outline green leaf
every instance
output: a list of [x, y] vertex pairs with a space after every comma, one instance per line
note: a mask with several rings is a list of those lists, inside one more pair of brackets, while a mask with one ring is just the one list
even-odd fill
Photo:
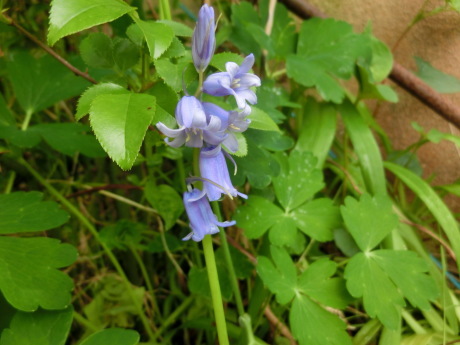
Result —
[[141, 336], [136, 331], [132, 330], [117, 328], [108, 328], [110, 329], [105, 329], [94, 334], [93, 334], [80, 343], [80, 345], [137, 345]]
[[[245, 236], [251, 239], [260, 237], [270, 228], [276, 223], [278, 218], [283, 217], [283, 211], [268, 200], [264, 198], [256, 196], [251, 196], [245, 205], [238, 208], [234, 217], [239, 227], [245, 230]], [[253, 221], [257, 218], [257, 222]]]
[[346, 267], [344, 276], [347, 281], [347, 288], [351, 295], [357, 298], [363, 297], [364, 307], [370, 317], [378, 317], [381, 322], [387, 327], [391, 329], [396, 329], [400, 323], [400, 317], [401, 307], [405, 307], [405, 303], [397, 288], [387, 275], [373, 258], [374, 252], [359, 253], [352, 258]]
[[77, 107], [77, 111], [75, 115], [76, 120], [79, 120], [89, 113], [91, 104], [96, 97], [103, 94], [119, 94], [128, 93], [130, 92], [118, 84], [110, 83], [102, 83], [93, 85], [86, 89], [79, 99]]
[[234, 133], [238, 143], [238, 151], [231, 154], [234, 155], [238, 157], [244, 157], [247, 155], [248, 151], [247, 142], [245, 136], [241, 133], [236, 132]]
[[385, 43], [379, 40], [372, 35], [370, 35], [371, 46], [372, 54], [372, 58], [371, 63], [369, 67], [374, 82], [378, 83], [384, 80], [388, 76], [392, 69], [393, 65], [393, 56], [391, 51]]
[[329, 241], [333, 239], [333, 230], [340, 225], [340, 216], [338, 207], [334, 206], [332, 200], [325, 198], [320, 198], [307, 203], [297, 208], [291, 212], [291, 216], [295, 221], [298, 228], [307, 235], [321, 242]]
[[86, 38], [82, 40], [79, 47], [81, 56], [85, 63], [89, 66], [97, 68], [112, 68], [114, 64], [113, 53], [113, 45], [112, 41], [108, 36], [103, 33], [90, 33]]
[[446, 0], [446, 1], [455, 11], [460, 12], [460, 0]]
[[158, 22], [150, 21], [145, 21], [140, 20], [135, 21], [143, 33], [151, 56], [153, 59], [157, 59], [166, 51], [173, 41], [174, 35], [173, 29], [172, 29], [167, 25]]
[[428, 267], [425, 261], [419, 257], [414, 252], [408, 251], [379, 250], [374, 252], [372, 257], [389, 276], [402, 293], [414, 307], [427, 310], [431, 308], [429, 301], [438, 297], [438, 291], [433, 279], [429, 276], [423, 273], [428, 271]]
[[13, 193], [0, 195], [0, 234], [9, 234], [21, 232], [31, 232], [48, 230], [62, 225], [69, 219], [69, 215], [59, 207], [57, 203], [49, 201], [42, 201], [43, 194], [38, 192], [17, 192]]
[[81, 93], [90, 84], [86, 80], [75, 76], [72, 72], [49, 55], [46, 55], [38, 59], [33, 58], [29, 53], [23, 52], [18, 52], [9, 56], [12, 58], [7, 64], [7, 71], [20, 105], [25, 111], [33, 113], [45, 109], [61, 100], [67, 99], [75, 96]]
[[124, 38], [117, 37], [114, 41], [113, 46], [113, 57], [116, 64], [121, 71], [124, 71], [133, 66], [136, 65], [139, 60], [140, 56], [139, 50], [137, 46], [128, 39]]
[[341, 206], [341, 212], [347, 227], [359, 247], [362, 251], [367, 252], [371, 250], [375, 247], [393, 230], [397, 227], [399, 221], [392, 208], [392, 201], [385, 195], [377, 195], [372, 197], [368, 194], [362, 194], [359, 201], [349, 196], [345, 200], [345, 206]]
[[187, 85], [194, 79], [197, 75], [196, 71], [191, 61], [185, 60], [178, 61], [177, 64], [172, 63], [169, 59], [162, 59], [155, 60], [155, 65], [157, 72], [167, 85], [177, 92], [182, 91], [183, 76]]
[[455, 93], [460, 92], [460, 80], [453, 76], [440, 71], [436, 69], [429, 63], [418, 57], [414, 57], [418, 69], [417, 76], [424, 81], [431, 87], [435, 90], [440, 93]]
[[384, 173], [383, 164], [380, 150], [371, 130], [365, 122], [354, 105], [347, 100], [340, 107], [340, 111], [348, 133], [349, 133], [353, 146], [358, 157], [362, 172], [366, 182], [367, 190], [375, 194], [386, 194], [386, 179]]
[[268, 150], [278, 152], [282, 151], [286, 151], [293, 147], [294, 143], [293, 138], [287, 135], [283, 135], [283, 134], [279, 132], [267, 131], [263, 131], [252, 129], [248, 129], [243, 135], [250, 135], [251, 139], [257, 142], [259, 146]]
[[354, 33], [350, 24], [332, 19], [323, 19], [315, 18], [303, 22], [300, 32], [298, 44], [297, 55], [292, 55], [287, 57], [287, 75], [306, 87], [315, 86], [320, 94], [325, 100], [329, 100], [340, 104], [345, 95], [344, 90], [333, 76], [343, 79], [347, 79], [352, 76], [354, 69], [355, 61], [359, 58], [364, 58], [370, 55], [370, 41], [367, 35], [359, 35]]
[[283, 249], [272, 245], [270, 249], [273, 262], [267, 258], [260, 255], [257, 259], [257, 272], [265, 284], [276, 296], [276, 300], [281, 304], [287, 304], [295, 295], [296, 291], [297, 277], [296, 268], [287, 252]]
[[2, 332], [0, 340], [0, 345], [64, 345], [70, 330], [73, 318], [73, 308], [70, 307], [65, 310], [59, 311], [48, 311], [40, 310], [33, 313], [17, 312], [13, 318], [9, 327]]
[[234, 53], [228, 52], [222, 52], [224, 53], [219, 53], [214, 55], [210, 61], [210, 65], [216, 68], [220, 71], [226, 71], [225, 64], [228, 62], [234, 62], [238, 64], [240, 66], [244, 59], [245, 58], [240, 55]]
[[145, 229], [145, 225], [128, 220], [124, 219], [120, 219], [117, 223], [113, 224], [103, 227], [100, 231], [100, 235], [101, 241], [105, 243], [111, 249], [115, 248], [123, 250], [126, 250], [136, 246], [141, 242], [142, 238], [142, 233]]
[[163, 55], [164, 58], [168, 58], [170, 59], [184, 56], [186, 53], [185, 47], [177, 37], [174, 37], [172, 43]]
[[359, 99], [375, 99], [382, 100], [395, 103], [398, 101], [398, 97], [396, 93], [390, 86], [381, 84], [375, 84], [367, 68], [359, 65], [358, 64], [357, 68], [360, 85]]
[[40, 136], [31, 126], [25, 131], [21, 130], [15, 126], [0, 126], [0, 139], [5, 139], [15, 145], [21, 148], [30, 148], [35, 146], [39, 144], [41, 140]]
[[176, 221], [184, 211], [183, 203], [181, 198], [175, 190], [175, 189], [168, 185], [156, 185], [150, 182], [146, 184], [144, 191], [145, 196], [150, 204], [154, 207], [165, 221], [165, 230], [169, 230], [174, 225]]
[[161, 23], [166, 25], [170, 27], [173, 31], [175, 36], [187, 37], [191, 37], [193, 34], [193, 29], [179, 22], [168, 20], [159, 20], [158, 23]]
[[[435, 191], [424, 180], [408, 170], [393, 163], [385, 162], [385, 167], [389, 170], [405, 183], [422, 201], [433, 215], [450, 241], [451, 246], [457, 257], [460, 257], [460, 232], [457, 222], [449, 209]], [[460, 267], [460, 263], [456, 264]]]
[[122, 169], [127, 170], [131, 168], [139, 152], [146, 131], [153, 119], [155, 111], [155, 97], [149, 95], [129, 93], [116, 95], [105, 94], [99, 95], [93, 100], [90, 110], [90, 122], [96, 136], [104, 149], [108, 154]]
[[251, 114], [247, 117], [251, 120], [250, 127], [250, 128], [255, 129], [269, 131], [273, 131], [280, 132], [280, 130], [276, 124], [270, 117], [267, 113], [260, 109], [256, 107], [252, 106], [251, 109], [252, 109]]
[[321, 170], [329, 153], [332, 143], [334, 139], [337, 125], [337, 111], [332, 105], [319, 103], [311, 98], [309, 98], [304, 108], [303, 125], [295, 148], [300, 151], [311, 152], [314, 156], [318, 158], [315, 167]]
[[335, 274], [337, 267], [336, 263], [326, 258], [323, 258], [311, 264], [305, 272], [299, 277], [298, 284], [303, 293], [325, 305], [326, 305], [341, 309], [345, 308], [351, 301], [351, 297], [348, 293], [345, 286], [345, 281], [341, 278], [330, 278]]
[[74, 157], [78, 152], [86, 156], [95, 158], [98, 157], [106, 157], [105, 153], [96, 139], [92, 134], [84, 134], [90, 131], [90, 127], [77, 123], [51, 123], [49, 124], [40, 124], [32, 127], [31, 129], [40, 134], [47, 143], [54, 149], [69, 156]]
[[59, 240], [48, 238], [30, 238], [0, 237], [0, 289], [8, 302], [17, 309], [24, 311], [35, 311], [39, 306], [45, 309], [62, 309], [68, 306], [71, 301], [70, 293], [73, 288], [72, 279], [57, 269], [70, 265], [76, 260], [77, 254], [75, 248], [67, 244], [60, 244]]
[[15, 118], [11, 111], [7, 105], [2, 94], [0, 94], [0, 126], [14, 126], [16, 123]]
[[460, 137], [456, 135], [449, 133], [445, 133], [440, 131], [436, 129], [431, 129], [426, 133], [424, 129], [417, 123], [413, 122], [411, 126], [427, 139], [430, 141], [434, 143], [438, 143], [442, 141], [442, 140], [446, 140], [451, 142], [453, 143], [458, 147], [460, 147]]
[[100, 24], [112, 21], [120, 17], [124, 14], [134, 11], [136, 9], [121, 1], [105, 0], [53, 0], [51, 4], [50, 17], [50, 25], [48, 35], [48, 43], [52, 46], [61, 38], [66, 36], [89, 28]]
[[[206, 268], [198, 268], [195, 266], [190, 269], [188, 273], [188, 287], [191, 292], [198, 295], [210, 298], [211, 293], [208, 276]], [[230, 300], [232, 293], [232, 288], [229, 276], [223, 263], [224, 262], [217, 262], [218, 276], [223, 300]]]
[[290, 324], [294, 337], [298, 340], [300, 345], [352, 345], [351, 340], [345, 329], [347, 325], [335, 315], [327, 311], [307, 297], [301, 295], [297, 295], [292, 305], [290, 312]]
[[273, 180], [276, 194], [278, 199], [283, 207], [288, 211], [296, 208], [311, 198], [324, 187], [322, 172], [319, 170], [315, 169], [316, 159], [312, 154], [298, 151], [292, 151], [288, 160], [288, 166], [283, 168], [280, 175]]

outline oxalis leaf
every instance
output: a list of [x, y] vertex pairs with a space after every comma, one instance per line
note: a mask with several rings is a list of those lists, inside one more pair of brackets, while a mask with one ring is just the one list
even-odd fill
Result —
[[345, 201], [345, 206], [340, 207], [346, 225], [359, 248], [364, 251], [353, 256], [345, 270], [345, 277], [347, 281], [347, 287], [352, 296], [363, 298], [365, 311], [372, 317], [377, 317], [387, 327], [395, 331], [400, 323], [400, 311], [405, 305], [404, 297], [408, 299], [414, 307], [425, 309], [430, 307], [429, 300], [436, 298], [437, 290], [432, 278], [425, 274], [427, 270], [426, 263], [413, 252], [409, 251], [381, 250], [370, 251], [381, 242], [398, 224], [397, 216], [393, 213], [391, 200], [386, 195], [377, 195], [372, 198], [367, 194], [363, 194], [358, 202], [349, 196]]
[[156, 100], [155, 97], [145, 94], [138, 94], [131, 93], [117, 95], [107, 94], [103, 94], [96, 97], [93, 101], [90, 108], [90, 122], [96, 136], [104, 149], [108, 154], [122, 169], [127, 170], [132, 167], [138, 154], [147, 129], [154, 117]]
[[50, 19], [50, 25], [48, 35], [48, 43], [52, 46], [61, 38], [66, 36], [103, 23], [112, 21], [127, 13], [134, 11], [135, 9], [122, 1], [104, 0], [53, 0], [51, 4]]
[[3, 331], [0, 340], [0, 345], [64, 345], [66, 341], [73, 319], [73, 308], [70, 307], [65, 310], [57, 311], [48, 311], [40, 310], [33, 313], [17, 312], [13, 318], [8, 328]]
[[313, 263], [310, 267], [299, 276], [290, 256], [285, 250], [271, 245], [270, 250], [273, 261], [265, 257], [258, 257], [257, 271], [264, 283], [276, 297], [277, 301], [281, 304], [286, 304], [292, 301], [291, 310], [289, 319], [293, 334], [301, 345], [351, 345], [351, 340], [345, 331], [346, 325], [335, 315], [327, 311], [313, 300], [314, 299], [324, 304], [343, 307], [347, 305], [350, 298], [345, 290], [343, 278], [330, 278], [335, 272], [337, 267], [335, 263], [327, 259], [323, 259]]
[[66, 274], [56, 269], [67, 266], [74, 262], [77, 256], [75, 248], [67, 244], [60, 244], [58, 240], [49, 238], [30, 238], [0, 237], [0, 289], [8, 302], [17, 309], [24, 311], [35, 311], [39, 306], [45, 309], [62, 309], [68, 306], [71, 301], [70, 291], [73, 287], [73, 282]]
[[8, 234], [22, 232], [42, 231], [58, 227], [63, 224], [68, 220], [69, 216], [64, 210], [60, 209], [57, 203], [49, 201], [42, 201], [43, 194], [39, 192], [17, 192], [13, 193], [0, 195], [0, 234]]
[[82, 342], [80, 345], [134, 345], [138, 344], [140, 337], [136, 331], [132, 330], [116, 328], [109, 328], [111, 329], [106, 329], [93, 334]]

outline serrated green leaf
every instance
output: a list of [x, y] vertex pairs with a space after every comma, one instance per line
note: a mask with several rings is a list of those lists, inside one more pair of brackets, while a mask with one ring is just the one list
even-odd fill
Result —
[[168, 59], [181, 57], [185, 55], [186, 53], [185, 47], [177, 37], [174, 37], [172, 42], [168, 49], [166, 51], [162, 56], [164, 58], [168, 58]]
[[426, 310], [431, 308], [429, 301], [438, 297], [438, 291], [433, 279], [424, 273], [428, 271], [428, 267], [425, 261], [419, 257], [415, 252], [407, 251], [383, 250], [373, 251], [372, 259], [388, 274], [391, 279], [413, 306]]
[[291, 215], [300, 230], [309, 236], [321, 242], [332, 240], [333, 236], [333, 230], [340, 225], [339, 207], [334, 206], [332, 200], [324, 198], [320, 198], [307, 203], [297, 208], [291, 212]]
[[346, 307], [350, 301], [351, 298], [348, 293], [345, 286], [345, 281], [341, 278], [331, 278], [336, 271], [337, 267], [336, 263], [325, 258], [314, 262], [308, 268], [298, 279], [298, 285], [302, 292], [323, 304], [337, 308], [342, 309]]
[[246, 24], [251, 23], [261, 26], [263, 25], [259, 15], [251, 3], [243, 1], [237, 4], [232, 4], [231, 9], [232, 12], [231, 17], [231, 24], [232, 22], [230, 40], [239, 50], [246, 54], [253, 53], [256, 57], [259, 57], [261, 53], [261, 49], [257, 41], [252, 36], [246, 27]]
[[245, 58], [240, 55], [234, 53], [228, 52], [222, 52], [224, 53], [219, 53], [214, 55], [210, 61], [210, 65], [216, 68], [220, 71], [226, 71], [225, 64], [228, 62], [234, 62], [238, 64], [240, 66], [244, 59]]
[[246, 156], [248, 152], [248, 148], [247, 143], [245, 136], [241, 133], [235, 132], [234, 134], [237, 140], [238, 144], [238, 149], [236, 152], [232, 153], [231, 154], [238, 157], [244, 157]]
[[309, 98], [304, 108], [303, 121], [303, 125], [295, 148], [300, 151], [311, 152], [317, 159], [315, 167], [321, 170], [329, 153], [335, 135], [337, 124], [337, 110], [330, 104], [319, 103], [312, 98]]
[[44, 109], [60, 101], [80, 94], [85, 88], [89, 86], [89, 82], [81, 78], [75, 76], [72, 72], [49, 55], [46, 55], [38, 59], [33, 58], [28, 52], [18, 52], [10, 55], [11, 61], [8, 61], [7, 66], [8, 75], [12, 83], [14, 91], [22, 108], [27, 112], [33, 113]]
[[288, 160], [288, 167], [282, 169], [280, 175], [273, 179], [276, 195], [282, 206], [288, 211], [296, 208], [311, 198], [320, 190], [324, 187], [322, 172], [319, 170], [315, 169], [316, 159], [312, 154], [298, 151], [292, 151]]
[[113, 45], [112, 41], [108, 36], [103, 33], [90, 33], [86, 38], [82, 40], [79, 47], [81, 56], [85, 63], [89, 66], [97, 68], [112, 68], [114, 64], [113, 53]]
[[61, 38], [66, 36], [89, 28], [103, 23], [112, 21], [120, 17], [124, 14], [134, 11], [136, 9], [121, 1], [105, 0], [53, 0], [51, 4], [50, 17], [50, 25], [48, 35], [48, 43], [52, 46]]
[[60, 209], [57, 203], [49, 201], [42, 201], [43, 194], [38, 192], [17, 192], [13, 193], [0, 195], [0, 234], [9, 234], [23, 232], [43, 231], [55, 228], [65, 223], [69, 219], [69, 215], [64, 210]]
[[184, 60], [180, 61], [176, 64], [172, 63], [169, 59], [159, 59], [155, 61], [155, 65], [157, 72], [167, 85], [177, 92], [181, 91], [183, 84], [183, 77], [184, 77], [187, 85], [197, 75], [196, 71], [191, 61]]
[[366, 252], [371, 250], [375, 247], [393, 230], [398, 226], [398, 218], [394, 212], [391, 200], [386, 195], [376, 195], [374, 198], [367, 194], [362, 194], [359, 201], [350, 196], [345, 199], [345, 205], [341, 207], [341, 212], [347, 227], [360, 249]]
[[146, 131], [153, 119], [155, 111], [155, 105], [156, 101], [155, 97], [145, 94], [140, 94], [128, 93], [130, 94], [109, 95], [105, 94], [97, 96], [93, 101], [90, 108], [90, 122], [96, 136], [104, 149], [108, 154], [122, 169], [127, 170], [131, 168], [139, 152]]
[[300, 345], [351, 345], [352, 343], [350, 338], [346, 331], [346, 324], [335, 315], [327, 311], [307, 297], [298, 294], [292, 305], [289, 318], [291, 327], [294, 337], [298, 340]]
[[54, 149], [62, 153], [73, 157], [78, 152], [86, 156], [95, 158], [107, 156], [96, 139], [92, 134], [84, 134], [90, 131], [90, 127], [77, 123], [51, 123], [49, 124], [41, 124], [31, 127], [35, 132], [40, 134], [45, 141]]
[[158, 23], [161, 23], [166, 25], [170, 27], [173, 31], [175, 36], [187, 37], [191, 37], [193, 34], [193, 29], [189, 27], [182, 23], [174, 21], [168, 20], [159, 20]]
[[[435, 191], [422, 179], [408, 170], [393, 163], [385, 162], [385, 167], [389, 170], [405, 183], [423, 202], [433, 215], [447, 236], [452, 247], [457, 257], [460, 257], [460, 234], [457, 222], [449, 209]], [[460, 262], [458, 262], [456, 266], [460, 266]]]
[[84, 93], [80, 97], [77, 106], [77, 111], [75, 117], [77, 121], [84, 117], [85, 115], [89, 113], [92, 101], [98, 96], [104, 94], [119, 94], [128, 93], [130, 92], [118, 84], [110, 83], [103, 83], [99, 84], [93, 85], [86, 89]]
[[249, 127], [253, 129], [263, 130], [268, 131], [273, 131], [280, 132], [279, 128], [276, 124], [270, 117], [267, 113], [260, 109], [256, 107], [252, 106], [251, 109], [251, 113], [248, 117], [251, 121]]
[[357, 298], [363, 297], [364, 307], [369, 316], [376, 317], [387, 327], [391, 329], [396, 329], [400, 323], [400, 317], [401, 307], [405, 306], [404, 300], [399, 293], [397, 288], [390, 279], [373, 258], [374, 252], [368, 252], [367, 254], [359, 253], [352, 258], [346, 267], [344, 276], [347, 281], [346, 286], [351, 295]]
[[287, 252], [283, 249], [275, 246], [271, 246], [270, 249], [273, 261], [260, 255], [257, 259], [257, 272], [265, 284], [269, 288], [272, 293], [276, 294], [277, 301], [281, 304], [287, 304], [294, 297], [296, 292], [295, 290], [297, 282], [297, 277], [296, 268]]
[[144, 192], [145, 196], [148, 201], [158, 212], [165, 221], [165, 230], [169, 230], [175, 223], [175, 222], [180, 216], [184, 212], [184, 208], [182, 200], [178, 193], [171, 186], [163, 184], [164, 185], [156, 185], [151, 182], [147, 182]]
[[124, 71], [136, 65], [139, 60], [140, 56], [139, 50], [137, 46], [128, 39], [124, 38], [117, 37], [113, 43], [113, 58], [116, 64], [121, 71]]
[[141, 336], [136, 331], [132, 330], [118, 328], [108, 328], [93, 334], [80, 343], [80, 345], [137, 345]]
[[40, 310], [33, 313], [17, 312], [13, 318], [8, 328], [1, 332], [0, 345], [64, 345], [66, 341], [73, 319], [73, 308], [70, 307], [65, 310], [59, 311], [48, 311]]
[[139, 20], [135, 22], [139, 27], [143, 33], [151, 56], [154, 59], [158, 59], [168, 48], [171, 44], [173, 40], [174, 36], [174, 32], [168, 25], [157, 22], [151, 21], [145, 21]]
[[67, 244], [60, 244], [59, 240], [48, 238], [30, 238], [0, 237], [0, 289], [8, 302], [17, 309], [24, 311], [34, 311], [39, 307], [46, 309], [62, 309], [68, 306], [71, 301], [70, 291], [73, 287], [72, 279], [57, 269], [71, 264], [76, 260], [77, 254], [75, 248]]
[[276, 223], [278, 218], [283, 216], [283, 211], [268, 200], [257, 196], [251, 196], [245, 205], [238, 208], [234, 217], [239, 227], [245, 230], [245, 235], [249, 238], [259, 238], [270, 228]]
[[460, 92], [460, 80], [453, 76], [438, 70], [432, 66], [429, 62], [425, 61], [419, 57], [414, 57], [417, 65], [417, 76], [424, 81], [431, 87], [435, 90], [440, 93], [455, 93]]

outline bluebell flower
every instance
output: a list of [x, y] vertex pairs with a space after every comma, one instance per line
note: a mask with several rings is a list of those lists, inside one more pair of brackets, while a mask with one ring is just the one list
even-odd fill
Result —
[[237, 139], [234, 133], [237, 132], [244, 132], [248, 127], [251, 121], [246, 118], [251, 112], [251, 108], [247, 105], [241, 112], [237, 111], [227, 111], [216, 105], [212, 103], [202, 103], [203, 107], [206, 114], [210, 116], [216, 116], [220, 119], [221, 123], [221, 129], [226, 131], [229, 135], [223, 140], [222, 144], [231, 152], [237, 152], [239, 147]]
[[190, 147], [203, 147], [203, 141], [211, 145], [218, 145], [226, 138], [227, 134], [221, 128], [221, 120], [216, 116], [206, 115], [201, 102], [193, 96], [184, 96], [179, 102], [176, 108], [175, 114], [176, 120], [180, 127], [177, 129], [170, 129], [161, 122], [156, 123], [157, 128], [167, 136], [175, 139], [170, 142], [168, 137], [165, 140], [167, 144], [173, 147], [179, 147], [184, 144]]
[[198, 189], [194, 189], [183, 194], [183, 200], [186, 212], [190, 221], [190, 227], [192, 231], [190, 234], [183, 238], [183, 240], [189, 240], [190, 238], [195, 241], [201, 241], [205, 235], [218, 233], [219, 231], [218, 226], [223, 227], [229, 227], [237, 223], [233, 221], [218, 222], [216, 215], [212, 211], [209, 203], [204, 192]]
[[192, 38], [192, 56], [195, 67], [198, 72], [203, 72], [208, 65], [214, 53], [215, 47], [215, 34], [214, 9], [206, 4], [201, 7], [198, 16], [198, 20]]
[[243, 109], [247, 106], [246, 101], [252, 104], [257, 104], [257, 98], [254, 92], [249, 88], [260, 86], [261, 84], [260, 78], [254, 74], [248, 73], [254, 63], [254, 55], [250, 53], [244, 60], [240, 66], [233, 62], [226, 62], [226, 72], [222, 72], [211, 74], [204, 82], [203, 87], [203, 91], [208, 94], [215, 96], [221, 96], [234, 95], [238, 108]]
[[[202, 178], [209, 180], [215, 183], [215, 185], [205, 180], [203, 181], [204, 191], [207, 195], [210, 201], [215, 201], [221, 198], [221, 195], [227, 193], [235, 197], [239, 195], [247, 200], [247, 195], [238, 192], [231, 182], [225, 158], [220, 145], [215, 147], [203, 147], [200, 152], [199, 160], [200, 172]], [[221, 186], [223, 188], [219, 188], [217, 185]]]

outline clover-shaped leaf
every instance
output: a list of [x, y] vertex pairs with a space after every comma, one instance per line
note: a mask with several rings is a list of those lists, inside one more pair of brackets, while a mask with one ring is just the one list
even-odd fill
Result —
[[16, 308], [23, 311], [35, 311], [39, 306], [45, 309], [62, 309], [68, 306], [71, 301], [70, 291], [73, 287], [73, 282], [67, 275], [57, 269], [69, 265], [75, 261], [77, 254], [75, 248], [67, 244], [60, 244], [59, 240], [48, 238], [30, 238], [0, 237], [0, 289], [7, 301]]
[[60, 209], [57, 203], [49, 201], [42, 201], [43, 194], [39, 192], [16, 192], [14, 193], [0, 195], [0, 234], [7, 234], [25, 232], [42, 231], [58, 227], [63, 224], [68, 220], [69, 216], [64, 210]]

